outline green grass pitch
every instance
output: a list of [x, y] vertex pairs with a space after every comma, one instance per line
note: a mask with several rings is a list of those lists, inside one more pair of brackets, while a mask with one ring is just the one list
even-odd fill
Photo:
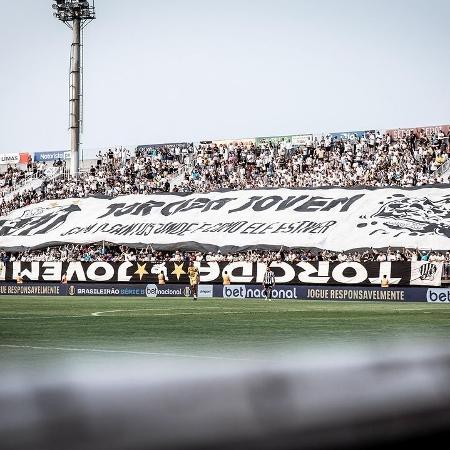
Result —
[[3, 367], [19, 367], [38, 366], [58, 358], [100, 359], [117, 355], [133, 359], [189, 358], [238, 359], [250, 354], [254, 358], [261, 359], [287, 356], [294, 350], [304, 350], [313, 345], [349, 345], [379, 342], [397, 342], [403, 339], [448, 341], [450, 337], [450, 304], [308, 301], [283, 301], [204, 299], [197, 300], [168, 298], [44, 297], [1, 296], [0, 301], [0, 360]]

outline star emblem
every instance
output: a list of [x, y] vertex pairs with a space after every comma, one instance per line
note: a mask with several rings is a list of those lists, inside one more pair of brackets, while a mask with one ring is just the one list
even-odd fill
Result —
[[174, 263], [174, 271], [171, 272], [171, 274], [175, 274], [177, 276], [177, 280], [179, 280], [181, 275], [186, 274], [186, 273], [183, 269], [183, 263], [179, 264]]
[[144, 275], [150, 273], [145, 270], [146, 266], [146, 263], [142, 264], [137, 263], [138, 268], [135, 273], [139, 275], [141, 281]]

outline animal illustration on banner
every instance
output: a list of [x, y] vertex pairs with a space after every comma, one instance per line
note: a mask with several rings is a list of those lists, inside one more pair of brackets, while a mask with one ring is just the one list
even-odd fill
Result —
[[381, 225], [388, 231], [392, 230], [396, 232], [396, 236], [400, 233], [407, 233], [411, 236], [424, 236], [428, 234], [433, 234], [450, 237], [450, 195], [445, 195], [440, 201], [432, 201], [426, 197], [409, 197], [400, 193], [387, 197], [386, 201], [380, 202], [380, 207], [377, 212], [371, 215], [367, 221], [360, 222], [357, 227], [362, 228], [368, 226], [370, 221], [370, 226], [378, 229]]

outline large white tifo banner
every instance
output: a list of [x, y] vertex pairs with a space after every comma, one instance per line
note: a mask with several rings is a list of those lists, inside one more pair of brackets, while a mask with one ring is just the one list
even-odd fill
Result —
[[337, 251], [373, 247], [418, 247], [424, 249], [450, 249], [450, 191], [448, 186], [408, 189], [271, 189], [215, 192], [204, 194], [166, 194], [121, 196], [113, 199], [91, 198], [49, 201], [19, 209], [0, 219], [0, 248], [28, 248], [61, 243], [91, 243], [104, 241], [118, 244], [159, 246], [163, 248], [186, 248], [195, 246], [200, 249], [213, 250], [220, 248], [259, 246], [313, 247]]

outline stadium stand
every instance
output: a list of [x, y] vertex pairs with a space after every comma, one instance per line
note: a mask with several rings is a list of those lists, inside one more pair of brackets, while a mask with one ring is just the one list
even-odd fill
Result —
[[[312, 138], [301, 145], [293, 145], [282, 140], [278, 142], [246, 140], [223, 143], [201, 143], [195, 146], [191, 143], [183, 148], [172, 145], [160, 145], [143, 149], [139, 146], [133, 155], [126, 149], [110, 149], [97, 155], [95, 164], [75, 178], [67, 175], [67, 171], [63, 170], [49, 179], [45, 164], [34, 163], [25, 172], [10, 167], [0, 180], [2, 186], [1, 191], [0, 217], [13, 210], [39, 201], [101, 194], [113, 197], [124, 194], [177, 191], [186, 192], [205, 192], [224, 188], [233, 189], [245, 189], [261, 187], [384, 186], [417, 186], [430, 185], [443, 182], [445, 173], [438, 168], [448, 166], [449, 148], [449, 136], [442, 131], [428, 135], [424, 133], [412, 134], [395, 140], [387, 133], [372, 131], [360, 136], [353, 134], [335, 139], [330, 134]], [[42, 186], [18, 192], [11, 198], [6, 198], [5, 194], [16, 186], [16, 181], [25, 178], [27, 173], [42, 180]]]
[[418, 186], [442, 182], [442, 178], [434, 172], [448, 159], [448, 137], [442, 133], [442, 137], [421, 135], [416, 138], [414, 134], [394, 141], [389, 135], [378, 132], [371, 132], [361, 137], [351, 135], [346, 138], [335, 139], [329, 134], [320, 138], [310, 139], [304, 146], [295, 146], [281, 142], [277, 144], [265, 143], [259, 145], [239, 142], [228, 144], [202, 144], [198, 146], [196, 153], [187, 167], [185, 180], [179, 189], [183, 191], [207, 191], [222, 188], [243, 189], [259, 187], [276, 187], [367, 186]]
[[49, 168], [39, 167], [38, 172], [41, 176], [41, 183], [39, 188], [19, 191], [11, 198], [4, 198], [0, 206], [0, 217], [18, 208], [46, 200], [69, 198], [77, 198], [100, 194], [112, 197], [124, 194], [146, 194], [161, 191], [170, 191], [170, 178], [178, 174], [180, 163], [176, 160], [162, 159], [160, 154], [155, 157], [138, 154], [132, 158], [130, 153], [109, 150], [99, 154], [96, 163], [92, 165], [88, 171], [80, 173], [78, 177], [69, 176], [65, 167], [60, 167], [60, 171], [49, 176]]
[[[149, 194], [157, 192], [205, 192], [221, 189], [246, 189], [262, 187], [309, 187], [338, 186], [413, 187], [446, 182], [448, 177], [450, 146], [448, 129], [445, 133], [442, 127], [436, 127], [431, 130], [417, 128], [415, 132], [399, 133], [372, 130], [361, 134], [350, 133], [311, 135], [297, 143], [284, 138], [246, 139], [226, 141], [138, 146], [134, 152], [122, 147], [98, 152], [90, 167], [75, 177], [69, 175], [64, 162], [59, 160], [49, 164], [29, 161], [26, 168], [7, 166], [6, 171], [0, 175], [0, 216], [4, 216], [16, 209], [42, 201], [103, 195], [111, 198], [125, 194]], [[422, 259], [417, 249], [373, 250], [362, 252], [337, 252], [295, 249], [284, 252], [252, 251], [223, 255], [219, 253], [201, 254], [183, 253], [178, 255], [150, 250], [146, 248], [126, 249], [101, 244], [88, 246], [72, 245], [0, 256], [2, 261], [17, 260], [73, 260], [90, 261], [101, 260], [114, 261], [135, 260], [162, 261], [174, 258], [219, 261], [262, 261], [282, 259], [289, 261], [395, 261]], [[450, 252], [428, 252], [430, 260], [449, 262]]]
[[130, 248], [126, 246], [118, 246], [101, 244], [93, 245], [77, 245], [72, 244], [62, 246], [15, 253], [0, 252], [0, 262], [22, 261], [26, 262], [37, 261], [82, 261], [86, 262], [101, 261], [117, 262], [128, 261], [147, 261], [155, 263], [172, 261], [179, 262], [183, 261], [230, 262], [242, 261], [253, 262], [285, 261], [295, 263], [302, 261], [332, 261], [341, 262], [350, 261], [363, 262], [376, 261], [380, 262], [387, 261], [416, 261], [423, 260], [450, 263], [450, 251], [444, 252], [414, 249], [388, 249], [383, 251], [374, 249], [363, 251], [340, 252], [320, 251], [309, 249], [281, 249], [277, 251], [253, 250], [224, 254], [220, 252], [195, 252], [179, 251], [171, 252], [154, 250], [151, 246], [143, 248]]

